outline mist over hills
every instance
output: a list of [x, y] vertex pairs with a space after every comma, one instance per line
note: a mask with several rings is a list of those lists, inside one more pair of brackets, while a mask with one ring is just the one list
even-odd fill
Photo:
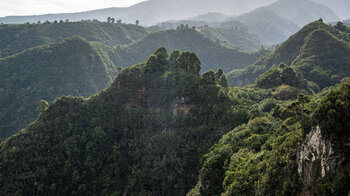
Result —
[[95, 22], [68, 22], [35, 24], [17, 25], [0, 25], [0, 58], [12, 55], [22, 51], [26, 49], [49, 43], [61, 41], [63, 39], [75, 36], [81, 36], [90, 41], [97, 41], [112, 46], [123, 45], [130, 44], [142, 38], [148, 34], [148, 32], [145, 28], [135, 25], [103, 23], [94, 21]]
[[211, 69], [215, 70], [221, 68], [227, 72], [233, 69], [247, 66], [250, 62], [252, 63], [259, 59], [261, 56], [266, 55], [268, 51], [264, 50], [265, 49], [259, 51], [250, 53], [238, 50], [238, 49], [223, 46], [202, 34], [194, 29], [185, 27], [184, 29], [160, 31], [148, 35], [144, 38], [130, 45], [114, 50], [116, 59], [115, 61], [115, 65], [126, 67], [139, 63], [155, 50], [160, 47], [164, 47], [171, 51], [176, 49], [195, 52], [202, 61], [202, 71], [207, 71]]
[[266, 7], [272, 10], [281, 17], [287, 19], [292, 22], [293, 22], [301, 27], [313, 21], [317, 20], [321, 18], [326, 22], [331, 22], [340, 20], [339, 16], [331, 9], [321, 4], [317, 3], [317, 1], [305, 0], [280, 0]]
[[[64, 95], [89, 96], [104, 88], [115, 75], [118, 67], [125, 68], [141, 62], [159, 47], [164, 46], [171, 51], [177, 49], [195, 51], [202, 59], [203, 72], [221, 67], [227, 72], [233, 69], [242, 68], [256, 61], [262, 56], [267, 54], [267, 49], [252, 53], [241, 51], [237, 49], [224, 46], [194, 29], [186, 27], [176, 30], [172, 30], [150, 33], [144, 27], [133, 25], [94, 22], [70, 22], [39, 24], [0, 25], [0, 42], [4, 44], [0, 46], [0, 65], [2, 69], [0, 91], [2, 95], [0, 105], [2, 109], [0, 116], [0, 141], [22, 128], [37, 117], [36, 107], [41, 98], [50, 102], [56, 98]], [[93, 69], [86, 69], [86, 65], [99, 68], [97, 71]]]
[[309, 0], [280, 0], [269, 5], [263, 6], [238, 16], [231, 17], [217, 13], [208, 13], [184, 20], [175, 21], [173, 20], [158, 24], [159, 27], [164, 28], [174, 28], [180, 24], [187, 24], [191, 26], [196, 26], [223, 27], [227, 27], [227, 23], [232, 23], [239, 22], [246, 27], [248, 31], [257, 36], [263, 45], [274, 45], [285, 41], [288, 37], [297, 32], [300, 28], [308, 23], [322, 18], [326, 22], [340, 21], [340, 19], [334, 11], [323, 5]]
[[318, 20], [320, 18], [327, 22], [338, 21], [340, 20], [336, 13], [335, 13], [330, 9], [323, 5], [313, 2], [309, 0], [280, 0], [267, 6], [258, 8], [252, 11], [237, 17], [230, 18], [230, 20], [236, 20], [241, 22], [247, 25], [250, 30], [257, 35], [263, 40], [264, 44], [271, 45], [280, 43], [284, 41], [293, 34], [297, 32], [301, 27], [312, 21]]
[[271, 45], [279, 43], [284, 41], [292, 34], [299, 30], [299, 26], [287, 19], [281, 17], [275, 13], [275, 12], [268, 8], [259, 8], [246, 14], [234, 18], [231, 20], [236, 20], [242, 23], [247, 25], [249, 30], [257, 35], [261, 39], [263, 43], [267, 45]]
[[333, 1], [325, 0], [314, 0], [315, 2], [323, 4], [335, 11], [337, 14], [341, 19], [345, 19], [350, 18], [350, 14], [349, 10], [350, 6], [350, 1], [346, 0], [331, 0]]
[[336, 26], [332, 26], [325, 24], [321, 21], [316, 21], [305, 26], [297, 33], [292, 36], [285, 42], [278, 47], [274, 52], [242, 70], [235, 70], [228, 74], [228, 79], [231, 85], [237, 86], [242, 86], [254, 83], [257, 77], [273, 66], [283, 62], [293, 67], [306, 77], [306, 79], [313, 82], [318, 86], [320, 90], [327, 86], [336, 84], [343, 78], [349, 74], [349, 54], [350, 28], [345, 26], [340, 22]]
[[[262, 196], [271, 195], [350, 195], [350, 28], [347, 21], [339, 22], [339, 17], [329, 8], [309, 0], [216, 0], [149, 0], [127, 8], [114, 8], [63, 15], [48, 15], [53, 20], [67, 15], [78, 22], [60, 21], [50, 22], [40, 16], [28, 17], [28, 20], [44, 20], [35, 24], [0, 24], [0, 195], [177, 195], [181, 196], [248, 195]], [[8, 17], [0, 19], [20, 22], [27, 18]], [[111, 16], [107, 21], [85, 20], [97, 16], [104, 20]], [[140, 26], [147, 24], [159, 24], [148, 27]], [[266, 50], [262, 44], [271, 46]], [[81, 22], [79, 17], [87, 17]]]
[[[75, 97], [63, 97], [55, 101], [42, 110], [37, 120], [18, 133], [0, 144], [0, 193], [6, 195], [26, 193], [42, 194], [47, 193], [65, 195], [103, 194], [158, 195], [206, 195], [221, 194], [284, 195], [308, 192], [317, 194], [332, 193], [343, 195], [349, 192], [349, 182], [348, 178], [350, 158], [347, 144], [350, 139], [348, 131], [350, 114], [349, 112], [350, 80], [345, 80], [340, 84], [324, 91], [320, 94], [300, 95], [296, 101], [290, 97], [289, 91], [285, 92], [288, 99], [284, 101], [275, 99], [271, 88], [262, 88], [255, 86], [240, 88], [229, 88], [225, 74], [221, 70], [206, 72], [200, 75], [201, 63], [194, 53], [175, 51], [170, 54], [163, 47], [156, 50], [145, 62], [126, 68], [119, 74], [110, 87], [87, 99]], [[321, 151], [320, 155], [310, 139], [315, 137], [325, 142], [323, 149], [332, 146], [334, 156], [329, 157], [325, 163], [321, 162], [323, 156], [327, 156], [327, 152]], [[282, 77], [287, 79], [295, 74], [294, 70], [281, 65]], [[328, 166], [326, 177], [314, 170], [323, 166]], [[325, 184], [323, 189], [313, 188]], [[287, 84], [282, 84], [281, 89], [287, 88]], [[310, 166], [310, 157], [314, 160]]]
[[56, 14], [51, 14], [36, 16], [13, 16], [0, 18], [0, 23], [15, 23], [36, 22], [39, 20], [43, 21], [48, 20], [52, 21], [57, 20], [64, 20], [68, 19], [72, 21], [77, 21], [91, 19], [97, 19], [104, 22], [109, 16], [117, 19], [120, 19], [127, 23], [133, 23], [137, 20], [140, 20], [142, 25], [151, 25], [163, 21], [174, 19], [183, 19], [192, 17], [209, 12], [219, 12], [230, 15], [238, 15], [264, 5], [268, 4], [275, 0], [220, 0], [216, 1], [208, 0], [180, 0], [176, 1], [168, 0], [151, 0], [142, 2], [127, 8], [109, 8], [78, 13]]
[[[27, 22], [34, 23], [38, 21], [45, 21], [64, 20], [68, 19], [72, 21], [76, 21], [92, 19], [97, 19], [101, 21], [105, 21], [109, 17], [120, 19], [126, 23], [133, 23], [137, 20], [140, 20], [142, 25], [153, 25], [159, 22], [177, 19], [195, 18], [196, 16], [205, 14], [209, 12], [216, 12], [231, 16], [237, 16], [248, 12], [254, 9], [274, 3], [274, 8], [279, 9], [279, 3], [275, 3], [278, 0], [221, 0], [217, 1], [207, 0], [181, 0], [177, 1], [165, 0], [148, 0], [126, 8], [109, 8], [76, 13], [52, 14], [29, 16], [9, 16], [0, 18], [0, 23], [23, 23]], [[349, 17], [344, 9], [347, 7], [348, 3], [346, 0], [340, 0], [330, 3], [324, 0], [320, 2], [332, 8], [341, 15], [343, 19]], [[323, 18], [327, 21], [327, 16], [323, 17], [322, 16], [322, 12], [329, 11], [324, 7], [317, 6], [313, 8], [307, 7], [304, 8], [312, 10], [312, 13], [317, 12], [321, 15], [317, 15], [318, 18]], [[298, 12], [294, 10], [288, 10], [288, 12], [282, 9], [280, 13], [292, 14], [295, 16], [301, 13], [300, 17], [304, 16], [307, 12]], [[303, 25], [316, 19], [315, 17], [310, 20], [306, 16], [307, 21], [303, 21]], [[309, 0], [297, 0], [300, 1], [305, 1], [304, 4], [309, 4]], [[296, 20], [302, 20], [302, 18], [295, 17]], [[223, 19], [221, 15], [218, 19]], [[300, 25], [299, 21], [295, 22]], [[318, 3], [319, 1], [313, 1]]]

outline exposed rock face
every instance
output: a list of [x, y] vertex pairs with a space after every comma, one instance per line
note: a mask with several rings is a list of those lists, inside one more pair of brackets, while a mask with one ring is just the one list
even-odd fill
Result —
[[[335, 154], [334, 148], [330, 140], [322, 136], [322, 131], [320, 127], [316, 126], [306, 137], [300, 151], [298, 155], [298, 171], [306, 186], [311, 185], [314, 180], [335, 174], [337, 170], [345, 160], [345, 157]], [[313, 194], [309, 191], [305, 189], [301, 191], [301, 195], [311, 195]]]
[[179, 115], [181, 116], [183, 115], [187, 115], [192, 107], [186, 104], [187, 101], [188, 103], [188, 98], [182, 97], [181, 98], [177, 97], [175, 103], [174, 107], [173, 108], [173, 116], [175, 116], [175, 117]]

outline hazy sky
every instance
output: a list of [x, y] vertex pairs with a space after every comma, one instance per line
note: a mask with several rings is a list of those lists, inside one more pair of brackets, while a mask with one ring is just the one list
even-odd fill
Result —
[[0, 0], [0, 17], [11, 15], [32, 15], [52, 13], [62, 13], [84, 11], [109, 7], [122, 7], [129, 6], [145, 0]]

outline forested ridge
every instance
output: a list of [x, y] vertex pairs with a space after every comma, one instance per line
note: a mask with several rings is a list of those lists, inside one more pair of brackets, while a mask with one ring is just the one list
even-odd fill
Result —
[[[64, 97], [53, 102], [45, 112], [41, 113], [37, 121], [1, 144], [1, 194], [26, 193], [41, 194], [45, 193], [72, 194], [159, 194], [166, 195], [177, 194], [184, 195], [191, 187], [196, 180], [200, 157], [228, 130], [249, 120], [248, 108], [251, 104], [264, 98], [267, 94], [264, 90], [258, 91], [236, 89], [232, 91], [228, 89], [226, 77], [221, 69], [217, 72], [210, 71], [199, 76], [200, 62], [194, 53], [174, 51], [169, 57], [165, 48], [160, 48], [143, 63], [123, 70], [109, 88], [88, 99], [69, 97]], [[238, 99], [234, 92], [244, 95], [245, 99]], [[18, 175], [19, 168], [22, 174]]]
[[[109, 16], [108, 22], [90, 21], [71, 22], [67, 21], [46, 22], [42, 24], [0, 25], [0, 124], [0, 195], [220, 195], [350, 195], [350, 189], [350, 120], [350, 28], [342, 23], [326, 24], [320, 19], [307, 25], [271, 51], [263, 48], [255, 52], [247, 52], [224, 43], [223, 40], [234, 43], [237, 36], [242, 36], [242, 44], [246, 46], [256, 43], [253, 34], [242, 35], [246, 29], [233, 36], [237, 29], [206, 27], [190, 27], [181, 23], [176, 29], [147, 28], [113, 21]], [[275, 17], [265, 10], [261, 16]], [[265, 28], [279, 28], [277, 24]], [[287, 17], [296, 17], [292, 12]], [[296, 18], [297, 22], [302, 23], [301, 18]], [[250, 17], [254, 11], [244, 16]]]
[[79, 36], [83, 37], [89, 41], [97, 41], [112, 46], [129, 44], [142, 38], [148, 34], [148, 32], [144, 27], [119, 23], [110, 23], [95, 21], [69, 22], [70, 21], [50, 22], [41, 21], [41, 24], [4, 24], [0, 25], [0, 58], [9, 56], [23, 51], [23, 50], [50, 43], [61, 41], [61, 40], [75, 36]]
[[37, 118], [36, 108], [39, 101], [44, 100], [51, 102], [57, 97], [64, 95], [71, 95], [87, 97], [96, 93], [107, 86], [110, 81], [114, 78], [116, 69], [112, 64], [108, 64], [106, 59], [99, 54], [90, 43], [81, 37], [74, 37], [55, 43], [41, 46], [29, 49], [10, 57], [4, 58], [0, 58], [0, 90], [1, 94], [0, 99], [0, 141], [15, 133]]
[[[159, 47], [166, 46], [169, 50], [180, 49], [188, 51], [195, 51], [203, 60], [203, 72], [221, 67], [226, 71], [236, 68], [240, 68], [255, 61], [268, 52], [264, 49], [254, 53], [250, 53], [220, 45], [197, 31], [184, 26], [180, 29], [150, 33], [146, 28], [136, 25], [107, 22], [101, 22], [95, 20], [76, 22], [63, 21], [55, 22], [42, 22], [38, 24], [9, 25], [5, 24], [0, 25], [0, 58], [0, 67], [2, 68], [0, 89], [2, 93], [0, 104], [2, 108], [0, 114], [0, 140], [3, 140], [24, 127], [37, 117], [36, 106], [41, 99], [51, 102], [57, 97], [69, 95], [88, 97], [105, 88], [122, 67], [127, 67], [142, 62]], [[99, 67], [98, 70], [91, 69], [91, 67]], [[219, 62], [214, 59], [221, 59]]]
[[310, 23], [279, 46], [270, 54], [251, 65], [241, 70], [234, 70], [228, 74], [228, 78], [230, 85], [237, 86], [245, 86], [243, 85], [254, 83], [256, 78], [274, 65], [278, 65], [282, 62], [294, 68], [308, 80], [314, 83], [322, 90], [324, 87], [336, 84], [343, 78], [349, 76], [349, 53], [350, 29], [340, 22], [333, 26], [325, 24], [322, 20]]
[[[259, 82], [254, 86], [239, 88], [228, 87], [226, 76], [220, 68], [217, 72], [209, 71], [200, 76], [201, 62], [194, 53], [173, 51], [169, 56], [165, 48], [159, 48], [145, 62], [125, 69], [119, 74], [110, 87], [87, 99], [75, 97], [62, 97], [41, 110], [38, 119], [20, 132], [3, 142], [0, 147], [0, 168], [1, 194], [67, 194], [78, 195], [82, 194], [173, 195], [214, 195], [221, 194], [294, 195], [303, 190], [322, 194], [331, 193], [340, 195], [349, 191], [346, 182], [348, 170], [343, 165], [349, 164], [346, 151], [340, 154], [345, 157], [332, 174], [326, 178], [315, 175], [309, 187], [304, 187], [302, 177], [298, 175], [298, 163], [296, 159], [303, 143], [303, 138], [317, 126], [322, 127], [323, 134], [338, 149], [346, 150], [345, 146], [336, 143], [340, 134], [344, 142], [348, 141], [346, 120], [349, 116], [347, 108], [348, 104], [349, 80], [345, 80], [338, 86], [315, 95], [309, 90], [304, 78], [299, 78], [300, 83], [291, 84], [289, 79], [296, 73], [285, 65], [274, 68], [280, 70], [281, 82], [266, 87]], [[300, 94], [296, 101], [294, 96], [282, 100], [274, 99], [274, 86], [287, 84], [309, 91], [309, 96]], [[332, 130], [337, 124], [342, 124], [334, 134]], [[331, 123], [321, 123], [326, 117]], [[336, 112], [341, 112], [344, 116], [340, 118]], [[323, 189], [314, 189], [315, 186], [323, 186]]]
[[114, 63], [123, 67], [130, 66], [134, 64], [139, 63], [155, 50], [160, 47], [165, 47], [170, 51], [177, 49], [187, 51], [194, 51], [202, 61], [202, 67], [203, 71], [207, 71], [211, 69], [215, 69], [221, 68], [226, 72], [227, 72], [233, 69], [242, 68], [258, 60], [261, 56], [266, 55], [269, 51], [264, 49], [254, 52], [249, 53], [238, 49], [221, 45], [192, 28], [185, 27], [182, 29], [161, 31], [153, 33], [134, 43], [116, 50], [116, 55], [119, 59]]

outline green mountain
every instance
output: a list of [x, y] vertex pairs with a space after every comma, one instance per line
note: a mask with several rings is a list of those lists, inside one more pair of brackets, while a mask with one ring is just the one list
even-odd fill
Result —
[[73, 37], [57, 43], [31, 48], [12, 56], [4, 58], [0, 58], [0, 66], [1, 70], [0, 77], [0, 105], [1, 109], [0, 114], [0, 141], [24, 128], [29, 123], [36, 119], [38, 114], [35, 110], [39, 101], [42, 100], [53, 101], [56, 97], [64, 95], [74, 95], [87, 97], [99, 91], [107, 86], [109, 82], [114, 76], [115, 69], [112, 63], [99, 54], [97, 50], [89, 43], [84, 39], [80, 37]]
[[120, 47], [114, 51], [116, 58], [114, 62], [118, 66], [125, 67], [142, 62], [153, 51], [160, 47], [164, 46], [169, 51], [177, 49], [195, 52], [202, 61], [202, 70], [204, 71], [221, 68], [226, 72], [236, 68], [242, 68], [254, 62], [267, 53], [266, 49], [251, 53], [244, 52], [237, 49], [226, 47], [214, 41], [203, 34], [193, 29], [184, 27], [177, 30], [170, 30], [152, 33], [148, 35], [144, 38], [126, 47]]
[[104, 23], [96, 21], [72, 22], [45, 23], [42, 20], [43, 24], [6, 25], [0, 25], [0, 58], [16, 54], [26, 49], [54, 42], [60, 41], [63, 39], [75, 36], [81, 36], [90, 41], [97, 41], [112, 46], [129, 44], [142, 38], [148, 34], [148, 31], [142, 27], [134, 25], [120, 24]]
[[209, 21], [198, 21], [194, 19], [174, 21], [163, 22], [157, 25], [148, 28], [151, 32], [155, 32], [168, 30], [173, 29], [178, 29], [179, 26], [186, 25], [197, 30], [213, 40], [223, 45], [235, 48], [239, 48], [246, 51], [256, 51], [261, 48], [262, 42], [260, 38], [256, 34], [252, 33], [248, 27], [242, 23], [235, 21], [230, 20], [228, 21], [220, 21], [222, 22], [207, 20]]
[[[235, 49], [222, 46], [198, 32], [188, 29], [159, 32], [151, 34], [135, 43], [134, 41], [146, 35], [149, 31], [135, 25], [131, 25], [91, 22], [82, 22], [68, 23], [60, 23], [33, 25], [4, 25], [0, 27], [1, 40], [4, 44], [0, 46], [1, 51], [5, 58], [0, 58], [0, 65], [5, 71], [1, 73], [0, 88], [3, 95], [0, 100], [2, 109], [0, 116], [0, 140], [3, 140], [22, 128], [37, 117], [35, 109], [41, 98], [50, 102], [57, 97], [64, 95], [89, 96], [104, 88], [115, 74], [116, 67], [126, 67], [141, 62], [157, 48], [164, 45], [171, 50], [179, 48], [197, 52], [203, 59], [204, 71], [221, 67], [226, 71], [236, 68], [241, 68], [256, 61], [261, 56], [267, 54], [265, 50], [253, 53], [246, 53]], [[67, 40], [57, 44], [41, 45], [45, 43], [51, 43], [74, 34], [80, 34], [92, 42], [76, 38], [71, 41]], [[92, 65], [100, 68], [95, 77], [93, 69], [81, 70]], [[86, 73], [83, 77], [80, 72]], [[78, 49], [85, 46], [86, 49]], [[81, 81], [75, 79], [80, 77]], [[221, 59], [220, 61], [212, 58]]]
[[[350, 114], [350, 80], [344, 80], [338, 85], [313, 96], [299, 95], [297, 100], [278, 100], [274, 98], [274, 88], [282, 84], [302, 89], [305, 79], [295, 73], [293, 69], [282, 64], [273, 68], [259, 79], [255, 86], [229, 88], [226, 77], [221, 69], [200, 74], [201, 62], [194, 53], [175, 50], [169, 55], [164, 47], [157, 49], [145, 62], [123, 69], [108, 88], [89, 98], [63, 97], [48, 105], [40, 105], [38, 119], [19, 132], [0, 144], [0, 195], [9, 195], [45, 194], [54, 195], [220, 195], [293, 195], [304, 194], [327, 195], [345, 195], [349, 193], [350, 153], [348, 146], [350, 135], [348, 131]], [[281, 80], [266, 82], [272, 72]]]
[[349, 128], [350, 108], [350, 102], [348, 98], [350, 94], [350, 79], [338, 86], [312, 98], [302, 95], [295, 101], [291, 103], [286, 102], [281, 105], [271, 101], [260, 104], [257, 108], [256, 117], [250, 120], [247, 124], [241, 125], [222, 137], [218, 144], [214, 145], [207, 154], [202, 157], [198, 183], [187, 195], [195, 195], [347, 195], [350, 190], [350, 180], [349, 176], [350, 170], [350, 151], [347, 145], [350, 140]]
[[249, 31], [248, 28], [241, 27], [233, 28], [235, 27], [229, 28], [218, 28], [204, 27], [202, 28], [197, 28], [197, 30], [204, 34], [213, 40], [218, 41], [222, 44], [230, 47], [237, 48], [241, 49], [245, 51], [256, 51], [262, 48], [262, 43], [258, 37], [254, 34]]
[[[164, 47], [160, 48], [143, 63], [124, 69], [117, 77], [110, 87], [87, 99], [74, 97], [64, 97], [55, 101], [47, 108], [42, 109], [38, 119], [20, 132], [0, 144], [0, 195], [26, 194], [31, 193], [36, 194], [83, 195], [87, 194], [96, 195], [104, 194], [109, 195], [184, 195], [194, 184], [197, 179], [200, 157], [228, 131], [249, 120], [248, 107], [267, 96], [266, 90], [240, 89], [228, 90], [226, 77], [221, 70], [217, 72], [209, 71], [200, 76], [200, 62], [194, 53], [174, 51], [169, 57]], [[246, 97], [238, 99], [238, 95]]]
[[344, 77], [349, 77], [349, 55], [350, 29], [340, 23], [335, 26], [326, 25], [321, 21], [316, 21], [306, 26], [297, 33], [289, 38], [288, 40], [276, 48], [274, 52], [242, 70], [234, 70], [228, 74], [228, 79], [230, 84], [236, 86], [236, 85], [241, 86], [255, 82], [256, 78], [274, 65], [277, 65], [283, 62], [292, 67], [298, 72], [304, 75], [305, 79], [314, 83], [321, 89], [327, 86], [333, 85], [339, 82]]

